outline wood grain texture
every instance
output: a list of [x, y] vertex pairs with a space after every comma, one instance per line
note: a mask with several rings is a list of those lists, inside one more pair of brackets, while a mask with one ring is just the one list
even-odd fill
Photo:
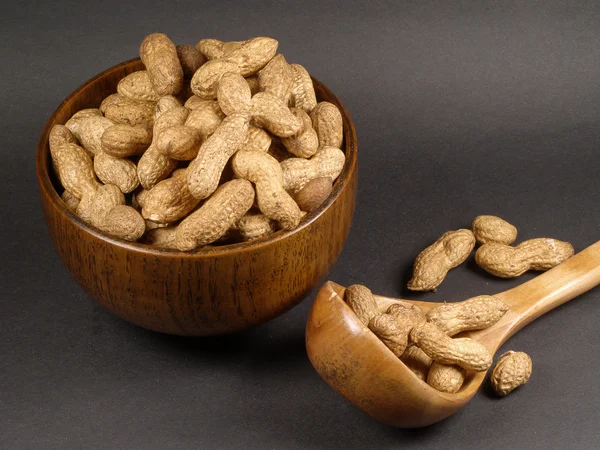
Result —
[[200, 249], [189, 253], [161, 250], [144, 244], [132, 243], [109, 237], [82, 221], [68, 209], [60, 197], [62, 190], [51, 169], [47, 136], [54, 124], [64, 124], [73, 113], [84, 108], [97, 107], [106, 96], [115, 92], [118, 81], [126, 75], [145, 68], [138, 58], [110, 68], [81, 86], [62, 103], [50, 118], [43, 131], [37, 148], [36, 167], [43, 209], [49, 231], [60, 257], [69, 271], [92, 298], [116, 315], [136, 325], [163, 333], [200, 336], [230, 333], [262, 323], [281, 314], [301, 301], [306, 294], [323, 279], [338, 258], [349, 232], [355, 204], [357, 180], [357, 138], [351, 118], [339, 100], [326, 86], [314, 79], [318, 99], [337, 104], [344, 117], [344, 148], [346, 155], [346, 166], [334, 186], [332, 194], [324, 204], [305, 217], [298, 228], [288, 232], [280, 231], [252, 242]]
[[[356, 406], [377, 420], [389, 425], [406, 428], [423, 427], [447, 418], [469, 402], [485, 379], [486, 372], [468, 374], [462, 387], [456, 394], [440, 392], [423, 382], [382, 343], [359, 319], [344, 301], [345, 288], [332, 282], [326, 282], [319, 291], [309, 314], [306, 331], [306, 345], [309, 358], [315, 369], [328, 384]], [[508, 304], [511, 308], [498, 322], [484, 330], [460, 333], [457, 337], [470, 337], [484, 344], [492, 354], [517, 331], [543, 314], [600, 284], [600, 241], [547, 272], [510, 290], [494, 295]], [[385, 311], [391, 304], [409, 302], [418, 305], [426, 312], [442, 303], [414, 301], [375, 296], [380, 313]]]

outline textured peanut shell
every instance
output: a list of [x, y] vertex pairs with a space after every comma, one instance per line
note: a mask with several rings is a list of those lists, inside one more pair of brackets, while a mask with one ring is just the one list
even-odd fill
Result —
[[442, 330], [432, 323], [427, 322], [423, 322], [414, 326], [410, 334], [411, 341], [421, 348], [425, 353], [435, 361], [444, 364], [455, 364], [467, 370], [479, 372], [487, 370], [492, 365], [492, 356], [484, 345], [470, 338], [450, 338]]
[[249, 86], [251, 91], [252, 96], [253, 96], [260, 91], [260, 89], [257, 75], [251, 75], [253, 76], [245, 77], [245, 79]]
[[203, 106], [208, 103], [215, 102], [214, 100], [209, 100], [201, 98], [195, 95], [192, 95], [191, 97], [187, 99], [184, 105], [187, 109], [193, 110], [199, 107]]
[[241, 146], [248, 136], [249, 119], [247, 115], [234, 114], [226, 117], [214, 133], [203, 143], [197, 156], [189, 166], [188, 175], [188, 182], [190, 191], [196, 198], [201, 199], [209, 197], [217, 188], [223, 170], [227, 162], [231, 157]]
[[490, 379], [493, 389], [497, 395], [504, 396], [508, 394], [520, 386], [528, 382], [532, 372], [532, 360], [525, 352], [519, 352], [509, 351], [501, 355], [492, 371]]
[[281, 228], [287, 230], [295, 228], [299, 223], [302, 217], [300, 209], [294, 200], [283, 188], [283, 174], [279, 163], [267, 153], [241, 150], [233, 157], [232, 164], [235, 175], [255, 184], [257, 205], [261, 212], [266, 216], [278, 222]]
[[282, 161], [281, 165], [284, 175], [284, 188], [288, 191], [295, 193], [301, 189], [310, 181], [316, 178], [325, 177], [330, 177], [333, 181], [337, 178], [343, 169], [345, 161], [345, 155], [340, 149], [332, 147], [322, 147], [314, 156], [309, 159], [299, 158], [292, 158]]
[[276, 54], [278, 46], [278, 41], [268, 37], [256, 37], [243, 42], [238, 48], [231, 49], [224, 48], [224, 57], [228, 61], [236, 65], [240, 74], [245, 77], [256, 73], [266, 65]]
[[430, 367], [427, 378], [427, 384], [440, 391], [448, 393], [457, 393], [463, 385], [466, 374], [465, 369], [456, 365], [450, 365], [442, 364], [436, 361]]
[[111, 100], [105, 104], [100, 106], [103, 111], [106, 118], [114, 122], [134, 126], [138, 125], [150, 129], [153, 127], [156, 102], [141, 100], [134, 100], [117, 94], [112, 96]]
[[300, 64], [291, 64], [290, 66], [293, 72], [293, 82], [291, 92], [290, 106], [300, 108], [309, 113], [314, 109], [317, 104], [316, 96], [310, 75], [306, 69]]
[[132, 207], [125, 205], [118, 205], [113, 208], [105, 217], [103, 222], [99, 228], [106, 233], [113, 236], [129, 241], [136, 241], [141, 238], [145, 231], [145, 224], [144, 220], [139, 213]]
[[154, 33], [147, 36], [142, 42], [140, 49], [140, 57], [148, 72], [154, 91], [160, 95], [175, 95], [179, 93], [183, 84], [184, 75], [175, 44], [165, 35], [161, 33]]
[[147, 231], [145, 237], [144, 242], [151, 245], [162, 248], [169, 249], [177, 249], [175, 242], [176, 231], [176, 227], [171, 226], [165, 227], [155, 228]]
[[91, 193], [86, 193], [81, 199], [75, 211], [79, 218], [85, 222], [90, 223], [92, 222], [92, 208], [95, 197], [95, 192]]
[[154, 136], [159, 135], [161, 131], [167, 128], [178, 125], [183, 125], [188, 117], [189, 117], [190, 111], [189, 109], [183, 106], [174, 106], [163, 113], [159, 115], [154, 124], [153, 128], [153, 132]]
[[280, 163], [288, 159], [296, 157], [290, 153], [281, 142], [281, 138], [274, 137], [268, 150], [268, 153], [276, 159]]
[[184, 171], [160, 182], [147, 192], [143, 199], [142, 212], [142, 217], [160, 223], [171, 223], [183, 218], [191, 212], [198, 204], [199, 200], [192, 196], [188, 189], [186, 172]]
[[268, 152], [272, 142], [271, 136], [264, 130], [255, 126], [250, 125], [248, 133], [248, 137], [241, 147], [243, 150]]
[[119, 205], [125, 205], [126, 201], [124, 196], [119, 187], [109, 184], [101, 186], [96, 192], [90, 207], [90, 223], [95, 226], [101, 229], [108, 213], [115, 207]]
[[176, 125], [164, 129], [160, 131], [156, 138], [156, 148], [171, 158], [181, 161], [189, 161], [193, 159], [197, 156], [202, 141], [202, 137], [198, 129], [183, 125]]
[[158, 150], [155, 145], [151, 145], [144, 153], [138, 162], [137, 167], [137, 173], [141, 186], [145, 189], [150, 189], [160, 181], [168, 177], [168, 175], [177, 167], [178, 162]]
[[248, 212], [232, 226], [232, 230], [234, 230], [241, 240], [246, 241], [252, 240], [270, 234], [276, 230], [276, 222], [259, 212]]
[[513, 244], [517, 237], [517, 229], [511, 224], [498, 217], [489, 215], [482, 215], [476, 217], [472, 222], [472, 226], [471, 227], [476, 239], [477, 243], [482, 244], [489, 242], [496, 242], [507, 245]]
[[116, 124], [105, 129], [101, 137], [101, 147], [102, 151], [112, 156], [124, 158], [122, 157], [141, 155], [148, 148], [152, 141], [152, 132], [144, 127], [138, 126], [133, 126], [121, 124]]
[[459, 265], [465, 261], [475, 246], [475, 238], [472, 232], [466, 229], [453, 230], [445, 233], [435, 242], [420, 253], [415, 260], [412, 279], [408, 282], [408, 289], [418, 291], [430, 291], [436, 289], [444, 279], [449, 270]]
[[143, 187], [139, 187], [132, 195], [131, 206], [133, 207], [137, 210], [141, 211], [141, 210], [143, 206], [149, 190], [144, 189]]
[[134, 72], [126, 76], [120, 80], [117, 86], [117, 93], [124, 97], [134, 100], [158, 101], [162, 96], [155, 92], [148, 73], [145, 69], [140, 71]]
[[72, 143], [65, 143], [54, 148], [51, 154], [53, 160], [63, 187], [77, 198], [80, 199], [86, 194], [94, 194], [100, 185], [96, 178], [92, 160], [87, 152], [81, 147]]
[[419, 306], [412, 304], [408, 304], [398, 303], [396, 304], [390, 305], [386, 311], [386, 314], [392, 315], [394, 317], [399, 321], [405, 324], [407, 329], [407, 333], [416, 325], [426, 320], [426, 316], [422, 310]]
[[140, 184], [135, 163], [125, 158], [119, 158], [103, 153], [99, 153], [94, 159], [93, 166], [97, 176], [105, 184], [112, 184], [118, 186], [121, 191], [126, 194], [135, 190]]
[[250, 182], [243, 180], [232, 180], [220, 186], [208, 200], [198, 209], [183, 220], [177, 228], [175, 239], [177, 248], [184, 251], [212, 243], [225, 234], [229, 228], [241, 218], [251, 207], [254, 201], [254, 190]]
[[193, 46], [189, 45], [177, 45], [176, 48], [178, 57], [185, 77], [190, 79], [196, 71], [207, 61], [206, 57], [197, 49]]
[[[225, 116], [221, 110], [217, 101], [213, 100], [201, 100], [203, 104], [196, 104], [190, 113], [184, 125], [197, 129], [200, 133], [203, 139], [206, 139], [212, 135], [222, 123]], [[195, 99], [199, 97], [191, 97]]]
[[237, 73], [233, 72], [226, 72], [220, 79], [217, 86], [217, 99], [221, 110], [225, 115], [229, 115], [237, 113], [246, 114], [250, 113], [251, 103], [251, 91], [249, 85], [243, 77]]
[[299, 157], [306, 158], [312, 157], [317, 151], [319, 147], [319, 139], [317, 133], [313, 128], [311, 118], [304, 110], [297, 108], [291, 108], [291, 112], [297, 117], [302, 120], [303, 126], [301, 130], [295, 135], [282, 139], [283, 145], [287, 148], [289, 152]]
[[496, 323], [509, 310], [509, 306], [500, 299], [486, 295], [482, 295], [461, 302], [451, 303], [445, 303], [431, 310], [427, 314], [427, 320], [440, 328], [449, 336], [453, 336], [464, 331], [469, 331], [485, 329]]
[[251, 113], [253, 118], [261, 127], [265, 128], [274, 135], [281, 137], [288, 137], [296, 134], [303, 128], [303, 123], [301, 119], [293, 114], [285, 103], [272, 93], [264, 92], [260, 92], [252, 97]]
[[353, 311], [357, 317], [364, 325], [368, 326], [371, 319], [379, 314], [378, 307], [374, 297], [370, 289], [363, 285], [356, 284], [348, 287], [345, 291], [344, 300]]
[[330, 177], [320, 177], [314, 179], [309, 182], [300, 190], [296, 193], [294, 197], [298, 205], [302, 211], [311, 212], [318, 208], [329, 196], [332, 191], [332, 181]]
[[158, 118], [164, 113], [174, 108], [181, 107], [182, 105], [178, 98], [172, 95], [168, 95], [160, 98], [157, 102], [155, 106], [155, 111], [154, 115], [155, 125]]
[[80, 199], [78, 198], [68, 190], [66, 190], [62, 193], [61, 198], [67, 207], [67, 208], [73, 212], [76, 212], [78, 206], [80, 202]]
[[390, 314], [380, 314], [375, 316], [370, 320], [368, 325], [370, 330], [393, 352], [396, 357], [401, 357], [405, 351], [408, 345], [408, 331], [405, 325]]
[[259, 91], [269, 92], [277, 96], [286, 104], [288, 104], [291, 96], [292, 86], [294, 82], [294, 72], [282, 54], [276, 54], [264, 68], [259, 71], [258, 76], [258, 83]]
[[224, 59], [217, 59], [213, 60], [210, 60], [199, 68], [192, 77], [190, 84], [193, 94], [204, 99], [215, 99], [217, 96], [217, 85], [222, 75], [229, 72], [240, 73], [238, 66], [234, 63]]
[[241, 41], [231, 41], [225, 42], [215, 39], [203, 39], [197, 43], [195, 47], [209, 60], [221, 58], [227, 56], [232, 52], [240, 48], [243, 42]]
[[426, 381], [430, 366], [432, 365], [433, 361], [426, 353], [417, 346], [413, 344], [409, 344], [402, 356], [401, 360], [420, 380]]
[[77, 120], [75, 126], [73, 122], [68, 121], [66, 125], [78, 139], [84, 148], [94, 155], [102, 154], [102, 145], [101, 140], [102, 136], [106, 130], [114, 125], [112, 121], [100, 115], [91, 115]]
[[72, 115], [70, 119], [64, 124], [72, 133], [79, 140], [79, 128], [84, 119], [91, 116], [102, 116], [101, 110], [97, 108], [87, 108], [79, 111]]
[[313, 127], [318, 137], [319, 147], [327, 146], [341, 148], [343, 137], [343, 120], [339, 109], [331, 103], [327, 102], [320, 102], [312, 110], [310, 114]]
[[[57, 124], [58, 125], [54, 125], [50, 132], [49, 137], [49, 148], [52, 156], [56, 151], [59, 146], [67, 143], [78, 144], [77, 140], [73, 134], [66, 126]], [[57, 167], [58, 160], [53, 157], [52, 160], [52, 164], [57, 177], [61, 182], [59, 171]]]
[[529, 270], [542, 271], [548, 270], [574, 255], [574, 249], [570, 243], [548, 238], [537, 238], [523, 242], [515, 247], [493, 242], [486, 243], [479, 248], [476, 253], [476, 263], [489, 273], [502, 278], [510, 278], [519, 276]]

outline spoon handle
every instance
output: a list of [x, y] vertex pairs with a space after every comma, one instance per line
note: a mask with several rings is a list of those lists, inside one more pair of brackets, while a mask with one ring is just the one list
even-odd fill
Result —
[[510, 310], [501, 321], [504, 325], [503, 342], [523, 327], [547, 312], [600, 284], [600, 241], [599, 241], [548, 271], [525, 283], [498, 295], [510, 306]]

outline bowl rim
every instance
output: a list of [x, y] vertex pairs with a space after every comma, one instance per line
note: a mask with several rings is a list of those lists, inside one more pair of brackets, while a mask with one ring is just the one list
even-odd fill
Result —
[[357, 139], [355, 127], [348, 111], [336, 95], [325, 85], [311, 75], [315, 88], [323, 90], [340, 110], [342, 116], [344, 128], [344, 151], [346, 158], [342, 171], [334, 183], [332, 192], [326, 201], [314, 211], [306, 215], [298, 226], [291, 230], [279, 230], [263, 237], [248, 241], [218, 246], [208, 246], [200, 247], [190, 251], [183, 251], [171, 249], [164, 249], [140, 242], [132, 242], [108, 235], [82, 220], [68, 208], [58, 193], [53, 184], [48, 170], [51, 164], [48, 141], [50, 131], [62, 109], [67, 106], [91, 84], [123, 68], [140, 64], [140, 58], [134, 58], [112, 66], [89, 79], [68, 95], [53, 112], [45, 124], [36, 148], [36, 171], [41, 194], [45, 194], [59, 213], [82, 230], [98, 239], [127, 251], [132, 251], [155, 256], [185, 258], [210, 257], [235, 254], [254, 250], [272, 245], [301, 231], [313, 224], [340, 196], [342, 192], [351, 181], [351, 177], [356, 170], [357, 158]]

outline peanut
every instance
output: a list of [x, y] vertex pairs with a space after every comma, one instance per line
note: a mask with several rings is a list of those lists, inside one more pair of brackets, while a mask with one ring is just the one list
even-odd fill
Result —
[[343, 120], [339, 109], [331, 103], [323, 101], [317, 104], [310, 113], [313, 127], [318, 137], [319, 147], [330, 147], [341, 148], [343, 140]]
[[251, 108], [251, 113], [253, 118], [261, 127], [265, 128], [273, 134], [280, 137], [289, 137], [299, 132], [302, 128], [304, 124], [300, 118], [294, 115], [283, 101], [273, 94], [268, 92], [259, 92], [252, 97]]
[[249, 86], [245, 79], [239, 74], [232, 72], [227, 72], [219, 79], [217, 87], [217, 99], [221, 110], [225, 115], [229, 115], [237, 113], [244, 114], [248, 114], [252, 105], [251, 96], [251, 91]]
[[215, 39], [203, 39], [196, 44], [196, 47], [208, 60], [221, 58], [228, 55], [232, 52], [240, 48], [243, 43], [239, 41], [235, 41], [225, 42]]
[[258, 78], [256, 75], [252, 75], [254, 76], [245, 77], [245, 79], [250, 87], [252, 96], [253, 96], [260, 91], [259, 82], [258, 83]]
[[66, 127], [70, 129], [80, 142], [82, 146], [92, 154], [95, 155], [102, 153], [102, 148], [101, 139], [106, 129], [114, 126], [114, 123], [110, 120], [100, 115], [92, 114], [92, 115], [76, 118], [72, 118], [66, 123]]
[[409, 331], [402, 322], [398, 321], [395, 317], [389, 314], [378, 314], [370, 320], [368, 325], [370, 330], [398, 357], [402, 356], [408, 345], [408, 335]]
[[56, 175], [59, 181], [61, 181], [59, 171], [57, 165], [60, 161], [53, 156], [52, 156], [57, 150], [58, 146], [68, 143], [77, 144], [77, 140], [73, 134], [65, 125], [54, 125], [50, 132], [49, 137], [49, 147], [52, 158], [52, 164]]
[[259, 71], [258, 76], [258, 85], [259, 91], [269, 92], [277, 96], [287, 105], [290, 101], [292, 86], [294, 82], [294, 72], [282, 54], [276, 54], [268, 63], [264, 68]]
[[173, 159], [183, 161], [188, 161], [193, 159], [197, 156], [202, 140], [202, 136], [198, 130], [189, 126], [181, 125], [174, 125], [160, 131], [156, 139], [156, 148], [163, 153]]
[[278, 41], [268, 37], [256, 37], [243, 42], [238, 48], [234, 48], [230, 51], [226, 47], [224, 50], [224, 57], [229, 61], [234, 63], [237, 67], [241, 75], [245, 77], [255, 74], [264, 67], [276, 54], [278, 46]]
[[183, 71], [184, 77], [191, 78], [198, 69], [201, 66], [207, 61], [206, 57], [198, 50], [194, 46], [188, 45], [177, 45], [176, 48], [177, 54]]
[[152, 139], [152, 132], [145, 128], [140, 126], [133, 126], [121, 124], [117, 124], [106, 128], [102, 134], [100, 141], [102, 151], [112, 156], [121, 158], [130, 156], [141, 155], [150, 146]]
[[345, 155], [341, 150], [333, 147], [322, 147], [314, 156], [307, 160], [303, 158], [291, 158], [281, 162], [284, 176], [284, 189], [295, 194], [310, 181], [314, 179], [326, 176], [334, 180], [338, 177], [342, 170], [345, 162]]
[[174, 108], [181, 107], [182, 105], [180, 101], [176, 97], [171, 95], [160, 97], [155, 106], [155, 110], [154, 117], [155, 125], [158, 118], [164, 113]]
[[371, 319], [379, 314], [377, 303], [370, 289], [365, 286], [358, 284], [350, 286], [345, 290], [344, 300], [353, 311], [361, 322], [365, 325], [368, 326]]
[[443, 281], [449, 270], [461, 264], [469, 256], [475, 245], [475, 238], [472, 232], [466, 229], [446, 232], [434, 243], [421, 252], [417, 257], [414, 264], [413, 276], [408, 283], [408, 288], [417, 291], [426, 291], [435, 290]]
[[79, 199], [73, 194], [69, 191], [65, 190], [61, 196], [61, 198], [64, 202], [67, 208], [73, 212], [76, 212], [78, 206], [80, 202], [80, 199]]
[[430, 310], [427, 314], [427, 320], [440, 328], [449, 336], [453, 336], [464, 331], [481, 330], [489, 327], [497, 322], [508, 311], [509, 307], [506, 303], [499, 299], [488, 295], [482, 295], [461, 302], [451, 303], [446, 303]]
[[486, 243], [477, 250], [475, 258], [478, 265], [491, 274], [503, 278], [510, 278], [519, 276], [529, 270], [544, 271], [554, 267], [574, 255], [574, 249], [570, 243], [548, 238], [537, 238], [523, 242], [515, 247], [493, 242]]
[[137, 101], [141, 100], [150, 101], [157, 101], [162, 97], [158, 94], [154, 90], [147, 70], [141, 70], [130, 74], [120, 80], [117, 86], [117, 93], [124, 97]]
[[134, 126], [139, 125], [149, 129], [153, 127], [156, 102], [141, 100], [133, 100], [127, 97], [122, 96], [118, 94], [114, 94], [106, 98], [100, 106], [100, 110], [103, 112], [105, 117], [115, 123], [119, 123]]
[[476, 217], [472, 222], [472, 229], [478, 244], [484, 244], [490, 242], [496, 242], [507, 245], [511, 244], [516, 240], [517, 234], [517, 229], [509, 223], [498, 217], [489, 215], [482, 215]]
[[295, 157], [285, 148], [281, 142], [280, 138], [274, 137], [271, 142], [271, 144], [268, 150], [268, 154], [275, 158], [280, 163], [288, 159]]
[[81, 147], [70, 142], [66, 142], [51, 149], [51, 156], [53, 160], [63, 187], [78, 199], [80, 199], [85, 195], [93, 195], [100, 185], [94, 172], [92, 160], [86, 151]]
[[138, 212], [132, 207], [125, 205], [117, 205], [105, 217], [100, 229], [108, 234], [128, 241], [138, 241], [144, 233], [145, 229], [145, 222]]
[[155, 145], [151, 145], [144, 153], [140, 159], [137, 166], [137, 173], [140, 183], [144, 189], [150, 189], [160, 181], [166, 178], [177, 166], [177, 161], [162, 153]]
[[124, 195], [118, 187], [110, 184], [106, 184], [99, 187], [93, 197], [90, 207], [89, 215], [90, 219], [89, 222], [94, 226], [101, 229], [107, 214], [115, 207], [119, 205], [125, 205], [126, 201]]
[[309, 114], [317, 104], [313, 83], [309, 73], [304, 67], [299, 64], [291, 64], [290, 66], [293, 71], [293, 82], [291, 90], [291, 98], [290, 105], [302, 109]]
[[417, 346], [413, 344], [409, 344], [402, 356], [401, 360], [417, 377], [423, 381], [426, 381], [430, 367], [434, 361], [430, 357]]
[[242, 149], [250, 151], [257, 151], [268, 152], [272, 142], [271, 136], [264, 130], [260, 128], [253, 126], [249, 126], [248, 136], [246, 140], [242, 145]]
[[279, 163], [272, 157], [268, 153], [242, 150], [237, 152], [232, 161], [232, 167], [237, 177], [253, 182], [256, 187], [257, 206], [265, 216], [277, 221], [283, 229], [288, 230], [295, 228], [299, 223], [302, 217], [300, 209], [293, 199], [283, 188], [283, 174]]
[[332, 181], [330, 177], [319, 177], [321, 178], [316, 178], [307, 183], [303, 188], [296, 193], [294, 198], [302, 211], [311, 212], [315, 210], [328, 198], [332, 191]]
[[187, 183], [187, 177], [186, 170], [175, 172], [172, 177], [159, 182], [142, 197], [142, 217], [160, 223], [169, 223], [174, 222], [186, 216], [197, 206], [199, 202], [189, 191]]
[[123, 193], [129, 193], [136, 189], [140, 184], [136, 164], [125, 158], [117, 158], [103, 152], [95, 156], [93, 164], [94, 170], [99, 179], [105, 184], [113, 184], [119, 187]]
[[214, 102], [214, 100], [209, 100], [203, 99], [195, 95], [193, 95], [189, 98], [188, 98], [184, 105], [187, 109], [193, 110], [208, 103]]
[[160, 95], [175, 95], [179, 93], [183, 84], [184, 75], [175, 44], [165, 35], [161, 33], [154, 33], [147, 36], [143, 41], [140, 47], [140, 57], [146, 68], [153, 87], [154, 91]]
[[167, 227], [155, 228], [148, 231], [145, 238], [145, 243], [158, 247], [166, 249], [177, 249], [175, 239], [177, 228], [173, 226]]
[[432, 323], [426, 322], [421, 322], [413, 327], [410, 336], [411, 340], [417, 345], [430, 357], [435, 361], [444, 364], [455, 364], [465, 369], [478, 372], [487, 370], [490, 366], [492, 362], [492, 357], [490, 353], [484, 345], [470, 338], [450, 338], [442, 330]]
[[[191, 103], [192, 110], [185, 122], [185, 125], [197, 129], [204, 140], [211, 136], [221, 124], [225, 116], [221, 110], [217, 101], [211, 100], [201, 100], [201, 105], [197, 102], [186, 102], [186, 104]], [[199, 97], [191, 97], [195, 99]]]
[[189, 166], [188, 175], [188, 182], [190, 191], [196, 198], [201, 199], [209, 197], [217, 188], [223, 170], [227, 162], [231, 157], [241, 146], [248, 137], [249, 117], [243, 114], [234, 114], [226, 117], [214, 133], [203, 143], [197, 156]]
[[242, 241], [253, 240], [271, 233], [276, 230], [276, 222], [259, 212], [248, 212], [232, 226], [232, 230], [238, 234]]
[[505, 396], [520, 386], [528, 382], [532, 372], [532, 360], [525, 352], [519, 352], [509, 351], [501, 355], [492, 371], [490, 379], [493, 388], [496, 393], [501, 396]]
[[297, 108], [292, 108], [291, 112], [302, 121], [303, 126], [299, 132], [292, 136], [282, 139], [283, 145], [287, 148], [289, 152], [299, 157], [308, 158], [312, 156], [317, 152], [319, 145], [319, 139], [317, 133], [313, 128], [311, 118], [304, 110]]
[[455, 393], [459, 391], [463, 384], [467, 372], [462, 367], [455, 365], [450, 365], [442, 364], [436, 361], [430, 367], [427, 378], [427, 384], [440, 391], [448, 393]]
[[175, 239], [176, 247], [184, 251], [193, 249], [197, 247], [212, 243], [225, 234], [230, 227], [242, 217], [251, 207], [254, 201], [254, 190], [250, 182], [243, 180], [232, 180], [220, 186], [208, 200], [198, 209], [183, 220], [177, 228]]
[[199, 68], [192, 77], [190, 84], [193, 94], [203, 99], [214, 99], [217, 95], [217, 84], [222, 75], [227, 72], [240, 73], [238, 66], [234, 63], [225, 59], [215, 59], [210, 60]]

